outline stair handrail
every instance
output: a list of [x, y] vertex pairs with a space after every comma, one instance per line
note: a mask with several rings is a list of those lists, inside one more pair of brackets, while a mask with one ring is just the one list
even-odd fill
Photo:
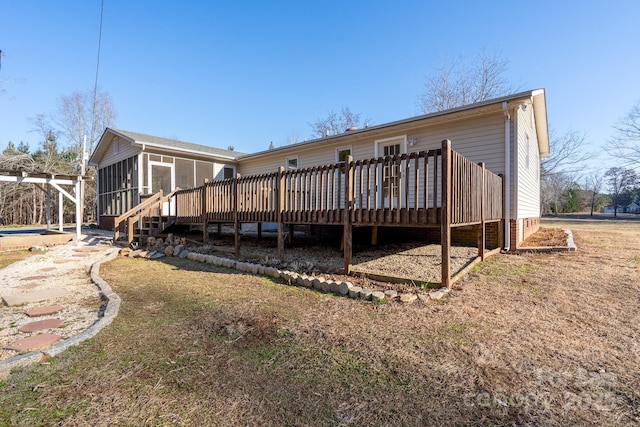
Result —
[[133, 224], [142, 218], [149, 215], [152, 209], [162, 209], [162, 204], [166, 202], [174, 196], [176, 192], [180, 190], [180, 188], [177, 188], [165, 196], [162, 195], [162, 189], [158, 194], [160, 195], [157, 201], [154, 197], [154, 201], [151, 205], [153, 206], [146, 206], [140, 209], [139, 212], [127, 218], [127, 240], [129, 245], [133, 242]]
[[113, 227], [114, 235], [114, 241], [118, 240], [120, 233], [119, 228], [121, 223], [127, 221], [128, 218], [137, 213], [148, 206], [152, 204], [162, 197], [164, 191], [160, 190], [159, 192], [154, 194], [150, 197], [145, 200], [119, 216], [114, 220], [114, 229]]

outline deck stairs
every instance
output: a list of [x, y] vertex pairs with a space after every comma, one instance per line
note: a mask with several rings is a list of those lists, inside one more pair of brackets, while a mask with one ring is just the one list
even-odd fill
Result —
[[[114, 242], [127, 246], [143, 244], [150, 237], [158, 236], [175, 223], [175, 216], [162, 215], [163, 208], [163, 204], [170, 200], [174, 195], [175, 191], [165, 195], [160, 191], [145, 200], [130, 210], [118, 217], [114, 223]], [[124, 233], [121, 232], [124, 227]]]

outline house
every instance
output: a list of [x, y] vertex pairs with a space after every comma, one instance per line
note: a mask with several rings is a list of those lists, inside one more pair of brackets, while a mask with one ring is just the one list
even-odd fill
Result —
[[640, 205], [639, 205], [635, 202], [631, 202], [631, 203], [624, 207], [624, 212], [627, 213], [639, 213], [640, 211]]
[[[453, 109], [359, 129], [350, 129], [342, 133], [256, 153], [245, 154], [109, 128], [105, 130], [90, 160], [98, 169], [99, 220], [101, 228], [112, 228], [114, 218], [160, 188], [166, 193], [178, 187], [183, 188], [197, 187], [205, 178], [217, 180], [237, 175], [244, 177], [275, 173], [281, 166], [290, 171], [340, 163], [351, 156], [355, 161], [422, 152], [440, 149], [442, 140], [449, 139], [454, 151], [476, 163], [483, 163], [486, 170], [503, 176], [504, 219], [504, 249], [514, 249], [540, 226], [540, 161], [549, 154], [545, 93], [542, 88], [523, 92]], [[410, 174], [411, 161], [404, 157], [401, 163], [385, 164], [375, 185], [380, 191], [387, 209], [409, 205], [410, 199], [419, 201], [412, 184], [400, 187], [402, 174]], [[430, 188], [436, 197], [424, 207], [439, 209], [441, 201], [440, 189], [432, 183]], [[356, 206], [364, 193], [360, 189], [360, 198], [352, 201]]]
[[166, 194], [177, 188], [191, 188], [202, 184], [204, 180], [223, 179], [235, 176], [238, 156], [243, 154], [234, 151], [111, 128], [106, 128], [89, 160], [89, 165], [97, 167], [97, 205], [99, 226], [104, 229], [113, 229], [114, 219], [134, 207], [148, 195], [156, 193], [161, 189]]

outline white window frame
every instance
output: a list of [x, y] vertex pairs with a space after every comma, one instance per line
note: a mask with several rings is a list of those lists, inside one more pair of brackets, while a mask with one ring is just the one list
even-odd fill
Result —
[[407, 135], [402, 135], [398, 136], [377, 140], [375, 140], [374, 145], [374, 158], [382, 157], [380, 147], [391, 145], [399, 143], [400, 145], [401, 154], [407, 154], [407, 148], [408, 144]]
[[349, 150], [349, 155], [353, 156], [353, 151], [352, 146], [346, 146], [342, 147], [337, 147], [335, 153], [336, 163], [340, 163], [341, 162], [340, 157], [340, 152], [343, 151]]
[[[298, 156], [293, 156], [295, 157], [287, 157], [285, 160], [285, 169], [288, 170], [297, 170], [299, 167], [299, 161]], [[290, 165], [290, 161], [293, 160], [295, 160], [296, 165], [295, 167], [291, 167]]]

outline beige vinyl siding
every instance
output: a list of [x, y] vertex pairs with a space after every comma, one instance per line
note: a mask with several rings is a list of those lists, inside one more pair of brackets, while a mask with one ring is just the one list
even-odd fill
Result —
[[[374, 158], [378, 142], [397, 137], [404, 153], [405, 139], [413, 145], [407, 144], [407, 152], [417, 152], [441, 148], [443, 139], [450, 139], [454, 150], [477, 163], [484, 162], [487, 169], [495, 173], [504, 174], [505, 167], [504, 144], [504, 114], [498, 113], [446, 123], [413, 128], [409, 134], [390, 131], [373, 136], [365, 137], [345, 134], [343, 138], [334, 139], [326, 144], [314, 144], [310, 147], [287, 150], [280, 150], [257, 157], [239, 161], [239, 172], [243, 176], [276, 172], [279, 166], [284, 166], [287, 157], [298, 156], [298, 169], [336, 163], [336, 150], [340, 148], [351, 147], [353, 158], [357, 160]], [[414, 185], [410, 182], [409, 200], [412, 204]], [[433, 192], [433, 183], [430, 184], [429, 192]], [[400, 194], [402, 201], [406, 202], [404, 194]], [[424, 202], [420, 193], [418, 203]], [[359, 201], [359, 194], [354, 197]], [[422, 171], [419, 179], [423, 179]], [[355, 176], [356, 184], [359, 178]]]
[[[115, 136], [112, 140], [107, 149], [104, 156], [103, 156], [98, 165], [98, 170], [112, 164], [116, 163], [129, 158], [133, 157], [138, 154], [142, 151], [139, 147], [132, 144], [129, 141], [119, 137]], [[118, 152], [116, 153], [113, 152], [113, 145], [114, 139], [119, 140], [118, 147]]]
[[387, 138], [406, 136], [409, 141], [416, 139], [415, 145], [406, 147], [408, 152], [414, 152], [440, 148], [442, 139], [450, 139], [454, 150], [476, 162], [485, 162], [487, 168], [495, 173], [504, 173], [504, 119], [502, 113], [430, 126], [418, 127], [409, 134], [390, 131], [386, 133], [364, 138], [360, 136], [356, 139], [347, 134], [343, 138], [337, 139], [324, 145], [319, 143], [312, 146], [294, 150], [280, 150], [263, 154], [258, 157], [239, 160], [238, 171], [242, 176], [268, 173], [277, 171], [279, 166], [284, 166], [287, 157], [298, 156], [298, 168], [303, 168], [336, 163], [336, 149], [351, 146], [354, 159], [366, 159], [375, 157], [375, 142]]
[[518, 151], [516, 171], [517, 171], [517, 219], [540, 217], [540, 207], [539, 203], [540, 197], [539, 165], [540, 163], [536, 130], [533, 115], [533, 108], [529, 105], [526, 109], [518, 108], [516, 112], [517, 116], [517, 137]]

